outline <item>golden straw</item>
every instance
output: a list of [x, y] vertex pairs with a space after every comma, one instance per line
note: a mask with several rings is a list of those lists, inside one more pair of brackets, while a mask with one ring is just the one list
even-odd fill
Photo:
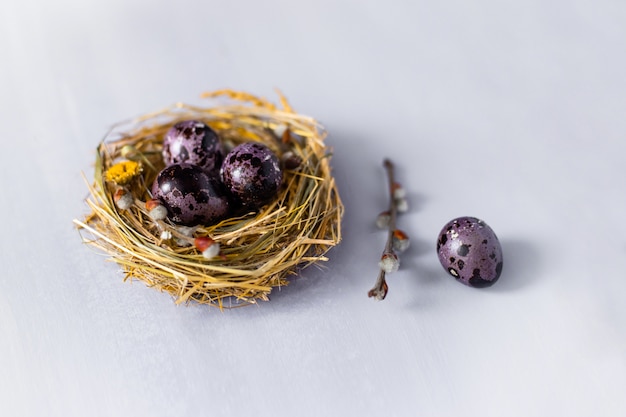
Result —
[[[279, 93], [281, 108], [263, 99], [244, 92], [221, 90], [202, 94], [203, 98], [220, 99], [220, 104], [206, 108], [179, 103], [163, 110], [139, 117], [129, 123], [117, 125], [97, 147], [94, 183], [88, 185], [90, 195], [86, 202], [91, 212], [81, 220], [74, 220], [84, 241], [108, 253], [121, 267], [127, 280], [137, 279], [149, 286], [172, 295], [178, 303], [195, 302], [223, 308], [251, 304], [259, 300], [267, 300], [272, 288], [287, 284], [287, 276], [310, 264], [327, 260], [324, 254], [341, 240], [341, 222], [343, 207], [330, 167], [331, 153], [324, 143], [327, 131], [313, 118], [295, 113], [285, 98]], [[284, 170], [284, 185], [276, 199], [258, 212], [224, 220], [217, 224], [189, 229], [178, 227], [168, 222], [151, 220], [144, 203], [150, 199], [149, 188], [163, 164], [161, 153], [163, 136], [171, 126], [180, 121], [190, 119], [201, 120], [215, 130], [227, 147], [248, 141], [262, 142], [280, 157], [289, 151], [302, 161], [298, 168]], [[220, 256], [207, 260], [193, 245], [181, 243], [191, 232], [193, 237], [209, 237], [221, 245]], [[130, 206], [121, 210], [113, 197], [122, 188], [132, 195]], [[169, 231], [171, 235], [163, 236], [163, 231]]]

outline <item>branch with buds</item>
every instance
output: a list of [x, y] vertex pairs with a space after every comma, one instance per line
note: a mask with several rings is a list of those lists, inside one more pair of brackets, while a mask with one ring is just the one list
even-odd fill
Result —
[[192, 245], [202, 254], [204, 258], [211, 259], [219, 255], [220, 253], [220, 244], [209, 237], [193, 237], [192, 235], [194, 228], [186, 228], [188, 227], [179, 228], [178, 230], [174, 229], [175, 235], [170, 231], [164, 228], [164, 224], [163, 222], [167, 216], [167, 210], [158, 199], [152, 199], [147, 201], [145, 206], [149, 216], [162, 228], [164, 229], [161, 238], [169, 238], [176, 237], [179, 244], [187, 244]]
[[382, 301], [386, 296], [388, 292], [388, 285], [386, 281], [386, 275], [394, 272], [398, 270], [400, 262], [398, 254], [404, 252], [409, 246], [409, 238], [404, 232], [396, 228], [397, 213], [408, 211], [408, 205], [405, 191], [400, 184], [395, 181], [394, 174], [394, 164], [388, 158], [384, 162], [384, 166], [387, 172], [390, 198], [390, 209], [379, 214], [376, 223], [379, 228], [388, 230], [388, 238], [379, 264], [380, 270], [377, 281], [374, 287], [368, 292], [368, 296]]
[[[149, 216], [156, 224], [161, 231], [160, 240], [168, 240], [175, 238], [177, 243], [181, 246], [193, 245], [202, 255], [204, 258], [211, 259], [220, 255], [220, 244], [209, 237], [193, 237], [194, 228], [181, 226], [177, 227], [170, 227], [164, 221], [167, 216], [167, 210], [158, 199], [151, 199], [145, 202], [145, 208]], [[136, 203], [129, 190], [125, 188], [118, 188], [114, 194], [114, 200], [117, 206], [122, 210], [127, 210]]]

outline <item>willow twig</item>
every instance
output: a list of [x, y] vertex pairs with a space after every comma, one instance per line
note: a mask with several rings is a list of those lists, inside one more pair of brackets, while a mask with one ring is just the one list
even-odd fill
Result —
[[408, 208], [404, 190], [395, 179], [394, 165], [389, 159], [385, 159], [383, 164], [387, 173], [389, 197], [389, 207], [388, 211], [382, 212], [377, 219], [377, 223], [379, 227], [387, 229], [388, 235], [384, 250], [379, 263], [380, 269], [377, 280], [373, 288], [368, 292], [368, 296], [380, 300], [384, 300], [388, 292], [388, 285], [386, 281], [386, 275], [398, 270], [400, 262], [398, 254], [408, 248], [409, 239], [405, 233], [396, 227], [397, 217], [399, 211], [404, 211]]

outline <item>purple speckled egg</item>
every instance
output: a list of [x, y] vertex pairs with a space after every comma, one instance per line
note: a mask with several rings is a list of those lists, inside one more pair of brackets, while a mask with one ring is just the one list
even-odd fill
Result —
[[209, 225], [226, 216], [229, 212], [229, 200], [219, 181], [212, 178], [199, 167], [191, 164], [173, 164], [162, 170], [156, 178], [152, 186], [153, 198], [159, 199], [167, 209], [168, 217], [172, 222], [186, 226], [203, 225]]
[[437, 243], [437, 251], [440, 262], [447, 272], [461, 282], [471, 287], [482, 288], [492, 286], [499, 278], [502, 270], [503, 260], [501, 245], [494, 231], [484, 222], [474, 217], [459, 217], [447, 223], [441, 230]]
[[222, 162], [223, 152], [222, 145], [218, 136], [215, 131], [202, 122], [194, 120], [178, 122], [170, 128], [165, 136], [163, 144], [163, 158], [166, 166], [174, 164], [185, 163], [197, 165], [211, 175], [217, 175]]
[[222, 181], [237, 201], [247, 208], [258, 208], [275, 197], [281, 185], [283, 174], [277, 157], [269, 148], [262, 144], [254, 142], [249, 142], [238, 145], [225, 156], [220, 173]]

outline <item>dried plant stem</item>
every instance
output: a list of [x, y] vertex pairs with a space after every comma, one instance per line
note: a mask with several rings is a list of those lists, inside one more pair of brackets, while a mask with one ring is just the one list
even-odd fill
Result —
[[[387, 256], [396, 256], [393, 249], [393, 236], [396, 229], [397, 209], [396, 200], [394, 196], [395, 177], [394, 172], [394, 164], [388, 159], [384, 159], [384, 166], [386, 170], [388, 179], [389, 197], [390, 201], [389, 206], [389, 215], [388, 236], [386, 244], [382, 255], [383, 259]], [[388, 286], [386, 282], [386, 271], [381, 267], [375, 286], [368, 292], [368, 296], [380, 300], [384, 300], [388, 292]]]
[[390, 214], [388, 237], [385, 247], [385, 253], [389, 253], [393, 251], [392, 250], [393, 234], [396, 229], [397, 209], [396, 199], [394, 196], [394, 189], [396, 182], [395, 183], [394, 164], [388, 159], [384, 159], [384, 166], [387, 172], [388, 180], [388, 184], [390, 196], [390, 206], [389, 210]]
[[386, 282], [386, 275], [385, 271], [381, 269], [379, 273], [378, 278], [374, 287], [367, 293], [370, 298], [374, 298], [378, 300], [384, 300], [388, 292], [388, 285]]

